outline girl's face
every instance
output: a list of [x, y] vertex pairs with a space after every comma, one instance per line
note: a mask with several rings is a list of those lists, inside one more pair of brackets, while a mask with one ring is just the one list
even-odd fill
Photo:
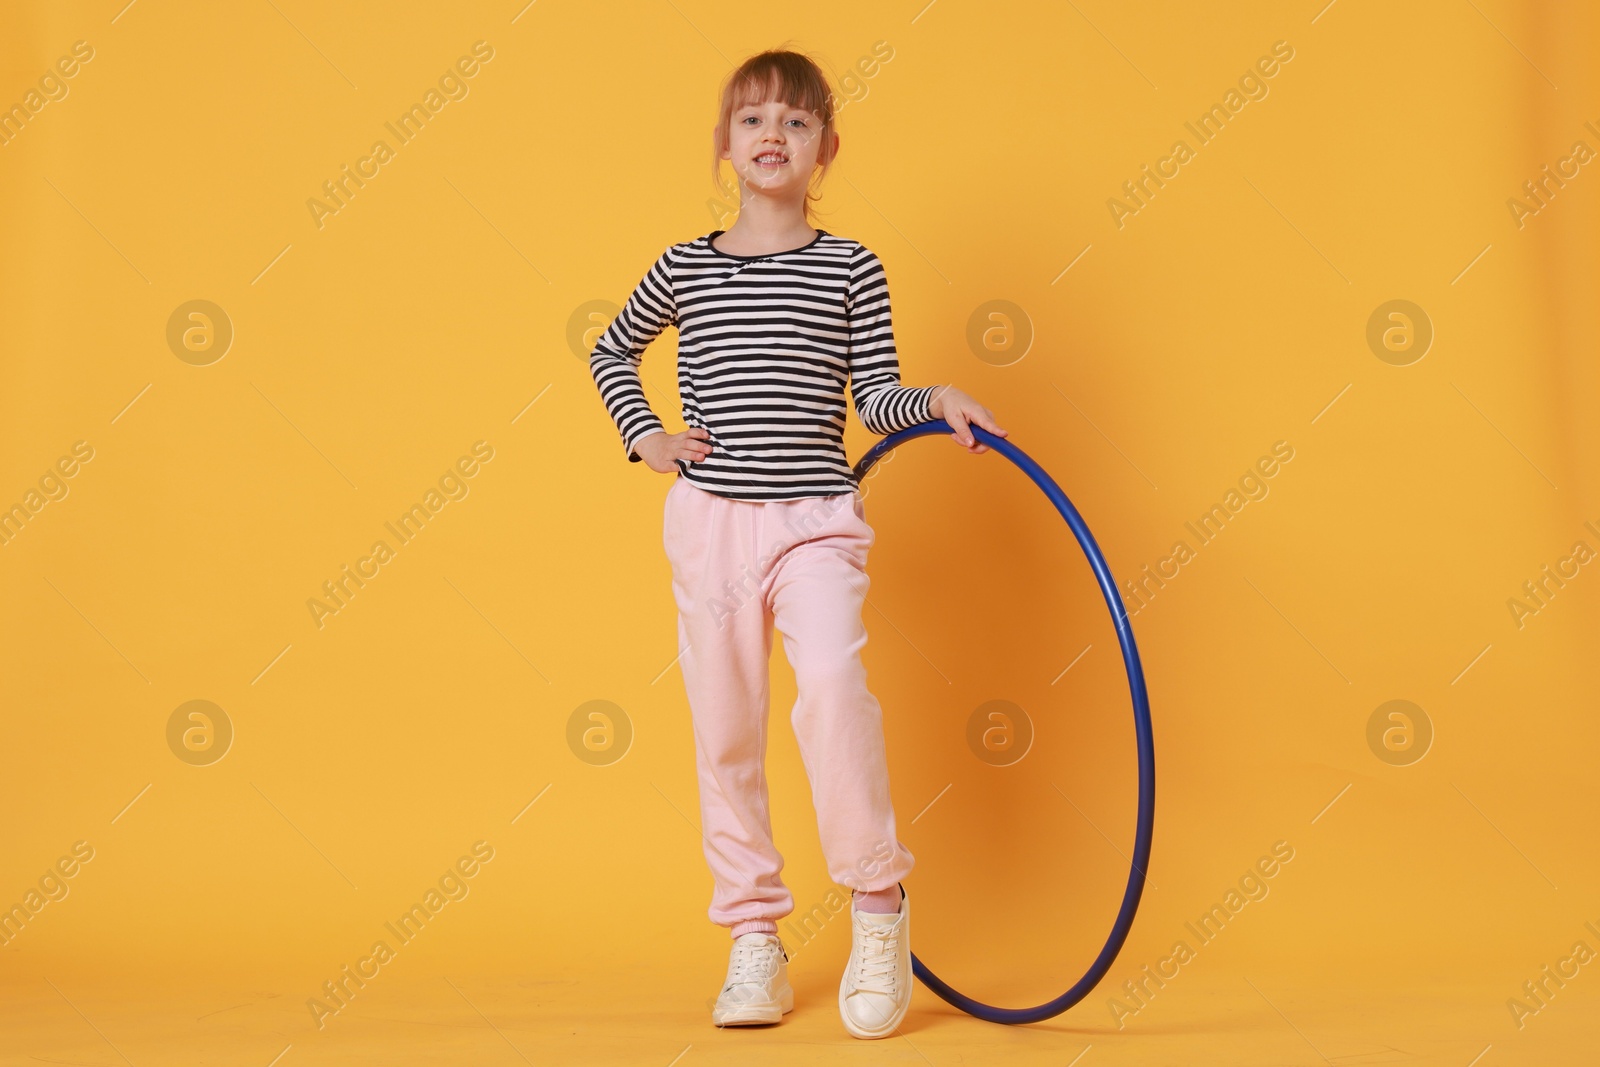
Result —
[[[768, 101], [761, 104], [749, 104], [735, 110], [730, 118], [729, 145], [721, 157], [730, 160], [743, 185], [776, 194], [790, 193], [802, 199], [818, 159], [823, 142], [822, 120], [815, 113], [777, 101]], [[828, 136], [837, 140], [830, 130]]]

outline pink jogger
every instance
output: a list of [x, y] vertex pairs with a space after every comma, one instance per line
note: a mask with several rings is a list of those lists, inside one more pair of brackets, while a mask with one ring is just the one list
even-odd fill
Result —
[[719, 496], [678, 475], [665, 498], [663, 542], [671, 565], [682, 671], [694, 725], [704, 852], [715, 882], [708, 917], [735, 935], [760, 930], [777, 931], [776, 921], [794, 911], [794, 898], [779, 876], [784, 860], [773, 844], [764, 766], [769, 712], [769, 662], [774, 624], [784, 636], [785, 653], [795, 672], [798, 697], [790, 718], [810, 784], [828, 876], [852, 890], [870, 892], [893, 887], [911, 871], [915, 858], [896, 837], [879, 701], [868, 691], [860, 651], [868, 638], [861, 613], [869, 584], [865, 559], [874, 539], [860, 492], [790, 501], [748, 501]]

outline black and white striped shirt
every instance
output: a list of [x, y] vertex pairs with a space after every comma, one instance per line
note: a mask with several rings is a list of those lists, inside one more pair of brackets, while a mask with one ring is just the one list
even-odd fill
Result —
[[681, 477], [710, 492], [740, 500], [781, 501], [854, 492], [860, 487], [843, 449], [847, 379], [858, 416], [869, 432], [886, 435], [931, 419], [930, 402], [938, 386], [901, 386], [886, 274], [879, 258], [859, 242], [822, 231], [803, 247], [757, 256], [736, 256], [716, 250], [712, 242], [723, 230], [669, 246], [652, 265], [591, 352], [589, 367], [631, 462], [641, 461], [633, 449], [642, 438], [665, 430], [646, 398], [638, 370], [645, 347], [669, 325], [678, 328], [678, 379], [684, 424], [709, 430], [710, 454], [700, 461], [677, 460]]

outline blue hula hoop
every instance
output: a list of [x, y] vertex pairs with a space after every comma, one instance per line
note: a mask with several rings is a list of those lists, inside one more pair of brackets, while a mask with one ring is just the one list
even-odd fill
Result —
[[[1033, 460], [1011, 443], [972, 423], [968, 429], [976, 441], [1005, 456], [1021, 469], [1043, 492], [1066, 521], [1088, 560], [1111, 612], [1124, 660], [1134, 712], [1139, 772], [1139, 791], [1135, 843], [1128, 882], [1118, 915], [1102, 950], [1078, 982], [1055, 999], [1031, 1008], [1002, 1008], [975, 1001], [943, 981], [913, 952], [913, 974], [948, 1003], [980, 1019], [1001, 1024], [1025, 1024], [1045, 1020], [1063, 1012], [1085, 997], [1108, 971], [1125, 942], [1142, 895], [1151, 848], [1155, 790], [1153, 738], [1146, 684], [1129, 619], [1105, 558], [1080, 514], [1055, 481]], [[853, 468], [858, 482], [886, 454], [905, 441], [932, 434], [953, 434], [953, 427], [942, 419], [925, 422], [890, 435], [871, 448]]]

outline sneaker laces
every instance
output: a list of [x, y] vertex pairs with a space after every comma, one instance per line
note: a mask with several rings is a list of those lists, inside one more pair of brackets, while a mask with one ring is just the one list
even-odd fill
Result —
[[856, 943], [859, 955], [854, 984], [856, 990], [879, 992], [894, 996], [897, 992], [898, 935], [889, 925], [860, 923], [858, 927]]
[[779, 949], [777, 942], [734, 943], [727, 984], [730, 986], [747, 983], [764, 984], [772, 974], [771, 961]]

